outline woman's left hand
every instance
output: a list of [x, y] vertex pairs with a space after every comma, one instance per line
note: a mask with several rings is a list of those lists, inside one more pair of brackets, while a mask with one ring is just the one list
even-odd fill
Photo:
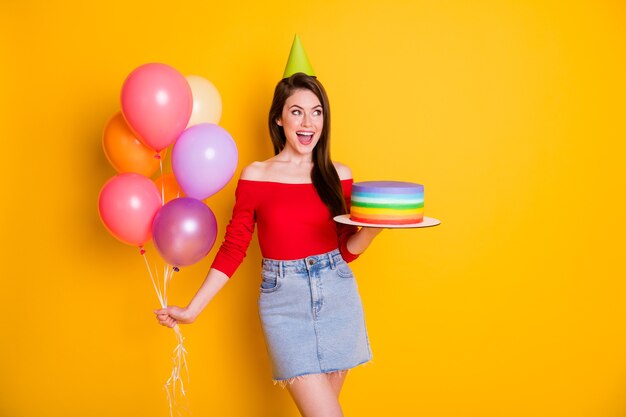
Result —
[[373, 238], [380, 234], [384, 228], [378, 227], [362, 227], [359, 232], [364, 233], [372, 237]]
[[362, 227], [359, 231], [350, 237], [347, 243], [347, 248], [350, 253], [355, 254], [359, 254], [363, 253], [377, 235], [380, 234], [383, 228], [373, 227]]

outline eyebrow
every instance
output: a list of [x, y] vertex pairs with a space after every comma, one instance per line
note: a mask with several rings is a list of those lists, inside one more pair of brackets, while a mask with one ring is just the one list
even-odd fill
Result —
[[[302, 107], [296, 104], [294, 104], [288, 108], [290, 109], [294, 107], [296, 107], [300, 109], [304, 109]], [[321, 104], [319, 104], [311, 108], [313, 109], [318, 108], [318, 107], [323, 108]]]

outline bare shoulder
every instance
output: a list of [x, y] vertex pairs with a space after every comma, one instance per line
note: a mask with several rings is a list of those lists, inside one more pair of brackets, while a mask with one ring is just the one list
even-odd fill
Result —
[[333, 164], [341, 180], [349, 179], [353, 178], [351, 169], [346, 165], [343, 164], [339, 162], [334, 161]]
[[267, 163], [265, 162], [255, 161], [243, 169], [241, 174], [240, 179], [246, 180], [257, 181], [261, 181], [265, 179], [267, 170]]

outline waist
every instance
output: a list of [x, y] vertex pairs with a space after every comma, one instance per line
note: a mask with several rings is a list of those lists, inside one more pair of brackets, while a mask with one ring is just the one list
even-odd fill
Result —
[[339, 247], [337, 224], [329, 217], [327, 222], [322, 223], [304, 218], [286, 221], [287, 213], [282, 217], [281, 222], [269, 221], [261, 212], [257, 217], [257, 234], [262, 256], [269, 259], [278, 260], [299, 260], [314, 254], [324, 254]]
[[267, 272], [304, 272], [315, 266], [317, 268], [331, 267], [333, 270], [338, 263], [345, 262], [342, 257], [339, 249], [335, 249], [329, 252], [321, 254], [308, 256], [304, 258], [292, 260], [278, 260], [266, 258], [263, 258], [262, 263], [262, 269]]

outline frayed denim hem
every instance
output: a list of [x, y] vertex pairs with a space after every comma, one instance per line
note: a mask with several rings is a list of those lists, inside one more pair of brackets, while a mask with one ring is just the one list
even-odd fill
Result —
[[296, 377], [285, 379], [273, 379], [272, 381], [274, 385], [277, 385], [284, 389], [287, 386], [292, 384], [297, 381], [313, 375], [328, 375], [332, 377], [336, 376], [338, 377], [349, 373], [349, 371], [357, 367], [367, 365], [371, 363], [373, 359], [369, 359], [366, 361], [361, 363], [354, 366], [354, 367], [343, 369], [325, 372], [317, 373], [308, 373], [296, 376]]

